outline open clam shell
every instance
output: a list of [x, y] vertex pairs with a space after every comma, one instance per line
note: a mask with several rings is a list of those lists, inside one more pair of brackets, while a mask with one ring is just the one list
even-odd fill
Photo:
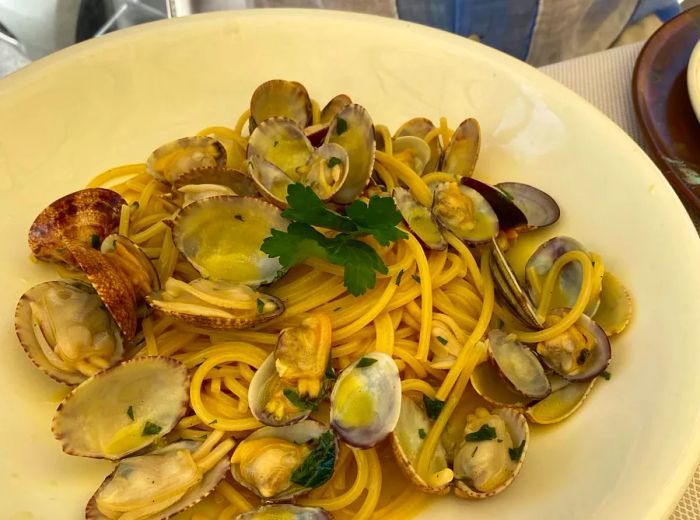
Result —
[[482, 363], [476, 367], [470, 379], [470, 382], [475, 391], [485, 400], [490, 404], [499, 407], [504, 407], [513, 408], [521, 411], [525, 409], [532, 399], [514, 390], [511, 385], [504, 380], [499, 370], [495, 367], [493, 363]]
[[442, 250], [447, 247], [447, 243], [429, 208], [422, 205], [415, 199], [409, 190], [401, 187], [395, 187], [393, 194], [394, 201], [403, 218], [413, 233], [426, 245], [431, 249]]
[[[395, 139], [405, 136], [412, 136], [420, 138], [424, 140], [431, 131], [435, 129], [435, 125], [428, 119], [423, 117], [416, 117], [406, 122], [399, 127], [394, 135]], [[424, 173], [428, 173], [437, 171], [442, 155], [442, 147], [438, 138], [432, 140], [428, 143], [430, 150], [430, 158], [424, 168]]]
[[[69, 385], [76, 385], [87, 379], [87, 375], [77, 367], [77, 363], [86, 362], [95, 370], [114, 365], [123, 356], [123, 344], [121, 335], [109, 312], [103, 308], [100, 298], [90, 285], [79, 281], [49, 281], [32, 287], [19, 300], [15, 315], [15, 328], [18, 339], [32, 362], [53, 379]], [[101, 367], [93, 366], [96, 357]]]
[[[540, 357], [546, 365], [556, 373], [568, 381], [575, 382], [587, 381], [602, 373], [607, 367], [611, 359], [611, 349], [609, 339], [601, 327], [584, 313], [571, 328], [560, 335], [550, 340], [538, 343], [536, 349]], [[562, 317], [568, 310], [564, 309], [556, 309], [550, 313]]]
[[493, 329], [488, 333], [490, 358], [506, 380], [510, 383], [517, 392], [533, 399], [541, 399], [550, 393], [551, 389], [549, 381], [539, 360], [532, 350], [520, 343], [513, 337], [498, 329]]
[[196, 327], [217, 330], [246, 329], [269, 320], [281, 314], [284, 310], [284, 305], [278, 298], [255, 290], [246, 285], [222, 281], [213, 281], [199, 278], [188, 283], [170, 277], [166, 283], [164, 290], [155, 292], [148, 296], [146, 300], [150, 307], [162, 313], [183, 321]]
[[340, 94], [333, 97], [325, 106], [322, 110], [320, 116], [320, 123], [325, 124], [329, 124], [341, 110], [352, 103], [352, 101], [350, 97], [344, 94]]
[[430, 147], [422, 138], [414, 136], [403, 136], [394, 138], [392, 145], [393, 154], [394, 158], [404, 163], [419, 175], [423, 174], [431, 158], [431, 151]]
[[111, 190], [102, 188], [87, 188], [62, 197], [50, 204], [36, 218], [29, 229], [28, 240], [32, 253], [38, 260], [75, 265], [75, 261], [64, 245], [64, 240], [74, 240], [86, 246], [98, 248], [104, 238], [118, 229], [121, 209], [126, 202], [119, 194]]
[[480, 149], [480, 127], [477, 119], [469, 118], [462, 122], [455, 130], [448, 144], [445, 149], [441, 170], [456, 176], [471, 177], [477, 161]]
[[508, 195], [512, 201], [525, 215], [528, 226], [532, 229], [548, 226], [558, 221], [560, 214], [560, 210], [555, 200], [549, 195], [541, 190], [526, 184], [511, 182], [504, 182], [496, 185], [497, 188]]
[[207, 136], [195, 136], [181, 138], [161, 146], [152, 152], [146, 163], [148, 173], [161, 182], [172, 184], [176, 182], [181, 175], [196, 169], [214, 167], [225, 167], [227, 159], [225, 147], [215, 138]]
[[373, 169], [375, 153], [375, 133], [372, 120], [366, 109], [356, 104], [350, 104], [343, 108], [332, 121], [325, 139], [325, 143], [336, 143], [346, 150], [349, 162], [349, 170], [345, 182], [332, 199], [336, 202], [342, 204], [348, 204], [355, 200], [362, 192], [368, 183]]
[[310, 98], [306, 89], [302, 84], [295, 81], [277, 79], [268, 81], [258, 86], [251, 97], [250, 110], [250, 132], [267, 119], [274, 117], [285, 117], [293, 121], [301, 130], [312, 122], [312, 107]]
[[397, 366], [391, 357], [381, 352], [371, 352], [357, 360], [342, 371], [332, 390], [330, 420], [331, 426], [346, 443], [356, 447], [369, 448], [380, 442], [393, 431], [398, 421], [401, 410], [401, 382]]
[[283, 413], [279, 418], [265, 408], [270, 400], [274, 392], [284, 386], [277, 373], [275, 365], [275, 356], [272, 352], [266, 359], [256, 372], [249, 386], [248, 395], [248, 401], [252, 415], [259, 421], [264, 424], [270, 426], [284, 426], [293, 424], [305, 419], [309, 416], [312, 411], [311, 407], [305, 408], [296, 408], [291, 401]]
[[322, 424], [312, 420], [306, 420], [292, 425], [279, 427], [264, 427], [252, 433], [236, 447], [231, 460], [231, 473], [235, 480], [267, 502], [280, 502], [289, 500], [322, 485], [332, 477], [338, 454], [337, 440], [332, 431]]
[[528, 228], [528, 221], [524, 212], [500, 190], [494, 187], [470, 177], [462, 177], [461, 183], [475, 190], [485, 198], [498, 217], [499, 229], [504, 231], [513, 229], [519, 231]]
[[174, 359], [159, 357], [143, 357], [124, 362], [89, 378], [73, 390], [59, 405], [52, 421], [53, 436], [62, 443], [63, 452], [73, 455], [116, 460], [142, 449], [171, 431], [186, 411], [189, 397], [189, 378], [186, 367]]
[[[521, 470], [529, 444], [529, 426], [524, 416], [515, 410], [507, 408], [493, 410], [492, 415], [497, 416], [501, 419], [510, 439], [509, 444], [504, 438], [500, 444], [497, 438], [490, 438], [489, 440], [472, 442], [466, 441], [469, 435], [465, 436], [465, 441], [455, 457], [454, 465], [455, 469], [454, 492], [458, 497], [470, 499], [482, 499], [490, 497], [502, 492], [510, 485]], [[492, 464], [503, 465], [504, 479], [495, 487], [487, 491], [480, 490], [472, 479], [472, 475], [476, 476]]]
[[[105, 503], [116, 502], [120, 504], [144, 504], [128, 511], [139, 511], [145, 514], [151, 509], [148, 520], [164, 520], [193, 506], [208, 496], [225, 477], [229, 466], [226, 456], [212, 468], [204, 473], [193, 485], [184, 488], [184, 494], [171, 504], [158, 509], [153, 505], [156, 499], [151, 499], [157, 491], [164, 495], [183, 487], [184, 471], [177, 471], [181, 467], [191, 471], [192, 462], [181, 456], [182, 449], [193, 453], [198, 447], [200, 443], [184, 441], [156, 450], [144, 455], [123, 459], [106, 479], [91, 498], [86, 507], [85, 520], [106, 520], [110, 519], [100, 509]], [[164, 499], [160, 504], [168, 504]]]
[[[255, 155], [275, 166], [294, 182], [302, 180], [299, 169], [307, 164], [313, 153], [313, 147], [302, 130], [293, 120], [282, 117], [272, 117], [259, 124], [252, 133], [249, 140], [246, 155], [249, 161]], [[251, 177], [258, 183], [262, 182], [265, 186], [265, 179], [258, 179], [259, 175], [254, 168]]]
[[439, 223], [454, 234], [461, 240], [473, 243], [482, 243], [490, 240], [498, 234], [499, 228], [499, 223], [497, 215], [483, 196], [470, 187], [453, 182], [440, 182], [432, 185], [434, 196], [432, 211]]
[[271, 519], [302, 520], [331, 520], [332, 516], [327, 512], [321, 508], [296, 506], [289, 504], [278, 504], [276, 505], [269, 505], [263, 506], [251, 511], [239, 515], [233, 520], [267, 520]]
[[[407, 478], [422, 491], [431, 494], [443, 495], [450, 492], [450, 482], [428, 483], [418, 473], [415, 468], [425, 438], [429, 432], [432, 425], [423, 405], [415, 400], [410, 396], [404, 395], [401, 402], [401, 409], [399, 419], [394, 430], [390, 436], [392, 448], [399, 467]], [[439, 443], [430, 464], [429, 471], [431, 475], [449, 470], [445, 448]]]
[[577, 411], [586, 399], [593, 387], [597, 378], [586, 382], [570, 383], [554, 391], [544, 399], [532, 405], [524, 411], [530, 421], [539, 424], [552, 424], [563, 421]]
[[258, 191], [252, 179], [243, 173], [234, 169], [218, 167], [211, 167], [192, 170], [181, 175], [173, 184], [173, 191], [176, 201], [182, 206], [201, 199], [219, 195], [257, 196]]
[[272, 229], [286, 230], [288, 221], [282, 217], [278, 208], [261, 200], [247, 197], [219, 196], [194, 202], [183, 208], [175, 218], [173, 228], [173, 239], [178, 249], [204, 278], [253, 285], [269, 283], [276, 279], [283, 270], [278, 258], [272, 258], [262, 252], [260, 248], [264, 239], [270, 236]]
[[136, 308], [138, 299], [135, 287], [131, 280], [104, 255], [98, 251], [79, 242], [66, 242], [66, 247], [81, 269], [86, 275], [122, 332], [126, 341], [130, 342], [136, 334], [137, 320]]

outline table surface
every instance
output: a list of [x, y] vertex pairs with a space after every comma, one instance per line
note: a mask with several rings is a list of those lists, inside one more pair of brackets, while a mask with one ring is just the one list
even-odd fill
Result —
[[[621, 47], [543, 67], [540, 70], [565, 85], [595, 106], [623, 129], [643, 148], [645, 147], [633, 109], [631, 89], [632, 74], [635, 62], [643, 44], [639, 43]], [[700, 467], [691, 479], [686, 492], [669, 520], [700, 520]], [[27, 63], [12, 50], [5, 46], [0, 51], [0, 77]], [[700, 213], [688, 207], [689, 215], [700, 232]], [[6, 42], [0, 41], [0, 47]]]

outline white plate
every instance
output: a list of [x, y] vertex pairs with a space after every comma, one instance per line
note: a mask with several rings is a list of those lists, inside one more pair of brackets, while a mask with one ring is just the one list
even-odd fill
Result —
[[439, 499], [423, 517], [433, 519], [469, 515], [469, 519], [663, 519], [671, 512], [700, 456], [700, 321], [697, 316], [700, 281], [700, 241], [675, 194], [645, 154], [614, 124], [565, 88], [530, 67], [493, 50], [457, 36], [398, 21], [344, 13], [276, 10], [218, 13], [133, 28], [62, 51], [0, 82], [0, 191], [3, 246], [0, 270], [5, 275], [0, 303], [0, 392], [0, 500], [3, 519], [79, 519], [84, 503], [109, 469], [106, 463], [63, 455], [48, 430], [59, 388], [31, 366], [12, 335], [12, 318], [16, 301], [28, 287], [54, 274], [50, 268], [29, 263], [25, 234], [35, 214], [54, 199], [83, 185], [93, 175], [114, 165], [142, 161], [155, 146], [212, 124], [233, 124], [259, 82], [276, 77], [300, 80], [321, 103], [342, 91], [367, 107], [374, 119], [393, 128], [409, 117], [422, 114], [435, 120], [444, 113], [454, 124], [469, 116], [477, 116], [483, 128], [483, 150], [475, 175], [488, 181], [521, 180], [542, 187], [556, 198], [564, 212], [555, 232], [574, 236], [605, 257], [606, 265], [628, 285], [635, 298], [636, 316], [629, 330], [615, 342], [611, 381], [601, 381], [581, 411], [561, 426], [537, 429], [523, 472], [506, 494], [478, 503]]
[[700, 121], [700, 41], [698, 41], [690, 57], [687, 72], [687, 82], [689, 95], [693, 109], [699, 121]]

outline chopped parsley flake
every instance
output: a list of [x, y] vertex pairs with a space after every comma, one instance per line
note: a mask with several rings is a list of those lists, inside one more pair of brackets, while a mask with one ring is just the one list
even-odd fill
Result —
[[478, 431], [472, 432], [465, 436], [465, 441], [470, 442], [478, 442], [491, 440], [496, 439], [497, 436], [495, 428], [487, 424], [483, 424]]
[[128, 408], [126, 413], [129, 418], [133, 421], [134, 419], [133, 406], [130, 405]]
[[257, 310], [258, 314], [259, 314], [263, 313], [264, 309], [264, 303], [261, 299], [257, 299], [256, 303], [257, 305]]
[[332, 168], [337, 165], [342, 165], [342, 160], [337, 157], [330, 157], [327, 162], [327, 167]]
[[399, 286], [401, 282], [404, 273], [404, 269], [401, 269], [397, 275], [395, 282], [396, 285]]
[[607, 372], [609, 371], [605, 371], [600, 375], [607, 381], [609, 381], [611, 377], [611, 373]]
[[159, 433], [162, 429], [163, 428], [159, 425], [155, 423], [149, 422], [151, 421], [146, 421], [142, 432], [142, 436], [146, 436], [155, 435]]
[[337, 116], [336, 127], [336, 131], [337, 135], [342, 135], [346, 130], [347, 132], [348, 125], [346, 120], [342, 118], [338, 117]]
[[416, 274], [414, 274], [411, 276], [414, 281], [419, 284], [421, 283], [420, 277]]
[[446, 345], [448, 342], [449, 341], [445, 338], [441, 336], [437, 336], [436, 338], [442, 345]]
[[512, 461], [519, 461], [522, 456], [523, 451], [525, 444], [525, 440], [523, 440], [519, 446], [515, 448], [509, 448], [509, 455]]
[[377, 362], [377, 359], [366, 357], [362, 357], [358, 362], [356, 366], [358, 368], [363, 368], [368, 367], [372, 365]]
[[424, 429], [423, 428], [419, 428], [421, 429], [418, 429], [418, 434], [420, 438], [421, 439], [425, 439], [427, 435]]

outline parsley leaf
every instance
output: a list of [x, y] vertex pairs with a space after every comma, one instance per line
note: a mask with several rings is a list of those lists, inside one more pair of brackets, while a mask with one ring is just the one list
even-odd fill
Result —
[[346, 130], [347, 132], [348, 125], [346, 120], [342, 118], [338, 117], [336, 119], [336, 131], [337, 135], [342, 135]]
[[425, 395], [423, 395], [423, 400], [427, 415], [431, 419], [436, 420], [440, 414], [444, 406], [445, 402], [437, 399], [432, 399]]
[[291, 481], [300, 486], [306, 488], [315, 488], [320, 486], [329, 480], [333, 473], [336, 455], [336, 445], [334, 441], [333, 435], [330, 431], [326, 431], [319, 437], [317, 445], [298, 467], [294, 471], [291, 476]]
[[496, 439], [497, 436], [495, 428], [487, 424], [483, 424], [478, 431], [472, 432], [465, 436], [465, 441], [470, 442], [478, 442]]
[[377, 359], [366, 357], [362, 357], [358, 362], [356, 366], [356, 368], [363, 368], [368, 367], [372, 365], [377, 362]]
[[301, 397], [296, 391], [290, 388], [285, 388], [283, 391], [284, 396], [297, 408], [303, 410], [307, 409], [310, 410], [316, 410], [317, 405], [314, 401]]
[[404, 274], [404, 269], [401, 269], [397, 275], [395, 282], [396, 286], [400, 286], [401, 281]]
[[396, 209], [395, 201], [390, 197], [386, 197], [372, 196], [367, 204], [359, 200], [356, 200], [346, 208], [346, 215], [357, 225], [358, 231], [372, 235], [381, 245], [385, 246], [394, 241], [408, 238], [407, 234], [396, 227], [400, 222], [402, 218], [400, 213]]
[[425, 439], [427, 435], [424, 429], [422, 428], [421, 427], [418, 431], [418, 436], [419, 434], [420, 439]]
[[[358, 239], [371, 234], [383, 246], [395, 240], [407, 238], [407, 234], [397, 228], [401, 216], [391, 198], [372, 197], [368, 204], [356, 199], [346, 210], [346, 216], [329, 209], [310, 188], [299, 184], [293, 184], [288, 187], [287, 196], [288, 208], [281, 214], [292, 221], [285, 232], [273, 228], [270, 236], [265, 239], [261, 248], [263, 252], [272, 257], [277, 257], [286, 269], [311, 257], [316, 257], [344, 267], [344, 284], [350, 294], [357, 296], [376, 285], [376, 273], [388, 274], [388, 269], [373, 247]], [[324, 228], [339, 232], [333, 236], [326, 236], [314, 227]]]
[[438, 342], [439, 342], [443, 345], [446, 345], [448, 342], [449, 341], [445, 338], [441, 336], [437, 336], [436, 338]]
[[514, 448], [509, 448], [509, 455], [511, 460], [516, 462], [519, 461], [522, 456], [523, 451], [525, 444], [525, 440], [523, 440], [519, 446]]
[[327, 167], [332, 168], [337, 165], [341, 165], [342, 164], [342, 160], [337, 157], [333, 156], [329, 158], [327, 162]]
[[142, 432], [142, 436], [146, 436], [155, 435], [159, 433], [162, 429], [163, 428], [159, 425], [155, 423], [149, 422], [151, 421], [146, 421]]
[[100, 247], [101, 242], [100, 237], [98, 234], [92, 234], [90, 238], [91, 242], [91, 247], [94, 249], [99, 249]]
[[134, 417], [133, 406], [130, 405], [128, 408], [126, 413], [129, 418], [133, 421], [134, 421]]

